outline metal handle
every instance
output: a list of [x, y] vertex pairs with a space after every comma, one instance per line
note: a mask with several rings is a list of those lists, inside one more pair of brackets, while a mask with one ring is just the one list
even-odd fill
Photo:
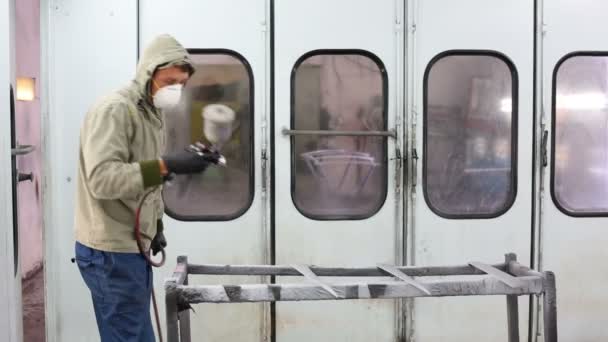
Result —
[[19, 173], [18, 176], [18, 182], [28, 181], [28, 179], [31, 183], [33, 180], [33, 173], [26, 173], [28, 174]]
[[32, 145], [17, 145], [15, 148], [11, 149], [11, 154], [14, 156], [22, 155], [26, 155], [34, 151], [35, 149], [36, 148]]
[[396, 131], [393, 129], [386, 131], [349, 131], [327, 130], [290, 130], [286, 128], [282, 128], [282, 134], [286, 136], [308, 135], [331, 136], [375, 136], [388, 137], [396, 139]]

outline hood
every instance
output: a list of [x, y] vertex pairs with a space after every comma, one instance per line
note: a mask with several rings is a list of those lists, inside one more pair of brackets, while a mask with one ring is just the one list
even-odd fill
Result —
[[137, 68], [135, 82], [137, 85], [137, 89], [141, 97], [150, 101], [148, 89], [152, 77], [155, 70], [160, 66], [188, 65], [193, 72], [194, 70], [193, 65], [185, 48], [174, 38], [167, 34], [162, 34], [149, 43], [140, 58]]

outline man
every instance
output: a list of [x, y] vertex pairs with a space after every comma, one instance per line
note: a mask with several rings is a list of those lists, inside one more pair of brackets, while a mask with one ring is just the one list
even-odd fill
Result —
[[152, 286], [152, 272], [144, 257], [139, 253], [134, 234], [135, 211], [144, 195], [152, 191], [143, 203], [140, 218], [140, 227], [146, 250], [151, 249], [155, 255], [167, 245], [163, 232], [162, 216], [164, 209], [161, 196], [161, 185], [168, 174], [202, 173], [212, 160], [187, 151], [161, 157], [165, 142], [163, 110], [176, 106], [180, 99], [182, 89], [194, 71], [191, 61], [185, 49], [170, 35], [160, 35], [147, 47], [138, 65], [135, 79], [126, 87], [100, 100], [88, 111], [81, 130], [78, 183], [75, 216], [76, 246], [76, 260], [82, 276], [91, 293], [98, 327], [102, 342], [113, 341], [151, 342], [155, 340], [150, 317], [150, 301]]

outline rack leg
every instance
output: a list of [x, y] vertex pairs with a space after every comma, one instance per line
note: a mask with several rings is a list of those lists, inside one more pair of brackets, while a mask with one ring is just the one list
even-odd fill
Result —
[[544, 332], [545, 342], [558, 342], [557, 323], [557, 314], [556, 291], [555, 275], [552, 271], [547, 271], [543, 272], [545, 277], [545, 289], [543, 306], [544, 316]]

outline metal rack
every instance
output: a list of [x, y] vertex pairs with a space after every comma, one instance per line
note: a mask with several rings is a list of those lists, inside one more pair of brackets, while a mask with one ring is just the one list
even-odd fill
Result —
[[[542, 295], [544, 300], [544, 334], [545, 342], [557, 342], [555, 275], [551, 271], [538, 272], [518, 263], [515, 254], [507, 254], [503, 263], [491, 265], [479, 262], [471, 262], [464, 266], [407, 267], [388, 265], [379, 265], [367, 268], [332, 268], [303, 265], [204, 265], [188, 264], [187, 256], [179, 256], [173, 276], [165, 281], [167, 316], [167, 336], [169, 342], [191, 342], [189, 308], [189, 304], [208, 303], [226, 303], [366, 299], [460, 296], [507, 295], [507, 306], [509, 342], [519, 342], [518, 307], [517, 296], [526, 295]], [[208, 285], [188, 285], [188, 275], [294, 276], [305, 277], [308, 282], [284, 284]], [[325, 281], [320, 277], [371, 277], [369, 281], [356, 280], [351, 283], [333, 284]]]

